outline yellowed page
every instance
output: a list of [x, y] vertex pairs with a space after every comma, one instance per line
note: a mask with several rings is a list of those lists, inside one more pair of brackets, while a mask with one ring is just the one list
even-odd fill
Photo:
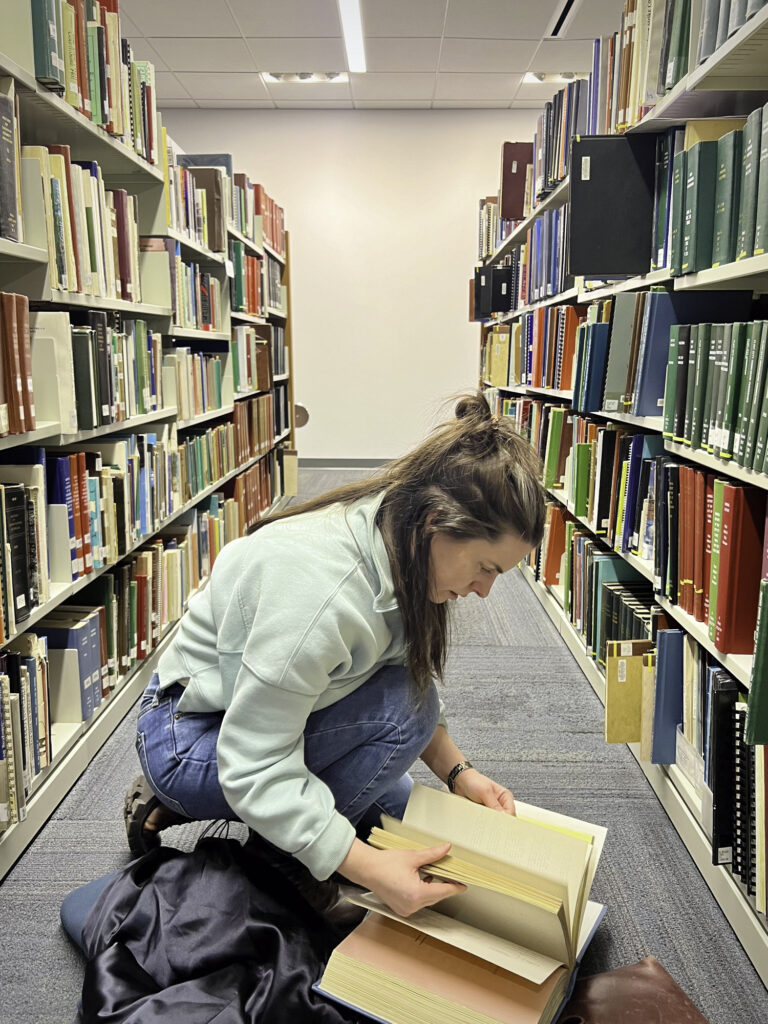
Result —
[[501, 1024], [539, 1024], [542, 1019], [550, 1019], [553, 1005], [562, 997], [567, 979], [565, 968], [558, 968], [542, 986], [535, 985], [397, 922], [371, 913], [335, 950], [320, 982], [321, 988], [396, 1024], [418, 1020], [444, 1024], [464, 1024], [469, 1021], [494, 1022]]
[[409, 798], [403, 820], [407, 824], [447, 839], [475, 852], [527, 871], [537, 876], [566, 886], [567, 897], [564, 901], [569, 931], [574, 921], [590, 856], [590, 846], [582, 839], [550, 829], [542, 836], [542, 827], [536, 823], [496, 811], [460, 797], [416, 783]]
[[439, 908], [424, 908], [406, 918], [395, 913], [374, 894], [367, 892], [348, 895], [348, 901], [371, 911], [381, 914], [464, 951], [537, 984], [542, 984], [563, 963], [521, 945], [487, 932], [440, 912]]

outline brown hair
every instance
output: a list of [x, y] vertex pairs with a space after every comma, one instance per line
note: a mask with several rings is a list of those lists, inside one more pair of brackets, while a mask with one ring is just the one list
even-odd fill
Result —
[[386, 492], [377, 516], [391, 564], [395, 592], [404, 625], [407, 664], [417, 695], [424, 695], [433, 677], [442, 678], [448, 638], [448, 608], [429, 600], [431, 537], [438, 532], [455, 539], [496, 540], [510, 531], [532, 547], [540, 543], [544, 528], [545, 509], [540, 462], [527, 440], [517, 432], [510, 418], [493, 416], [482, 393], [461, 396], [456, 406], [455, 417], [438, 427], [423, 443], [403, 457], [393, 460], [373, 476], [336, 489], [263, 520], [255, 529], [281, 519], [322, 508], [337, 502], [348, 504], [381, 491]]

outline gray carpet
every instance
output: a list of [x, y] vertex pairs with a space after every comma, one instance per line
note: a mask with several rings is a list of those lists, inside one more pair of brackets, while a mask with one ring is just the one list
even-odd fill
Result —
[[[608, 839], [592, 893], [609, 911], [586, 957], [583, 973], [615, 968], [651, 954], [657, 957], [713, 1024], [764, 1024], [768, 1019], [768, 995], [627, 747], [603, 744], [601, 704], [521, 575], [514, 573], [500, 579], [486, 602], [471, 598], [459, 603], [444, 694], [454, 738], [475, 765], [511, 788], [522, 799], [608, 826]], [[72, 888], [128, 863], [121, 814], [123, 792], [138, 768], [133, 746], [135, 714], [130, 713], [0, 887], [0, 949], [4, 950], [0, 991], [0, 1024], [59, 1024], [73, 1020], [82, 978], [82, 960], [60, 930], [57, 908]], [[299, 476], [302, 497], [355, 477], [351, 472], [303, 470]], [[189, 849], [202, 827], [190, 826], [165, 832], [166, 840]], [[413, 775], [428, 783], [429, 772], [417, 765]]]

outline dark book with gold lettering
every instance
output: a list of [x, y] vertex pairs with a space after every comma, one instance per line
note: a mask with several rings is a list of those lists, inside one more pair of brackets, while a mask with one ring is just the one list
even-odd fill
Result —
[[551, 1024], [572, 988], [581, 958], [606, 909], [587, 899], [606, 834], [604, 828], [517, 801], [517, 816], [505, 815], [462, 798], [416, 784], [402, 822], [384, 816], [381, 829], [374, 829], [368, 842], [380, 849], [418, 850], [449, 840], [453, 843], [447, 856], [424, 870], [433, 877], [464, 882], [467, 890], [407, 917], [399, 917], [370, 892], [351, 899], [370, 913], [333, 951], [316, 990], [384, 1024], [465, 1024], [473, 1021], [504, 1024]]

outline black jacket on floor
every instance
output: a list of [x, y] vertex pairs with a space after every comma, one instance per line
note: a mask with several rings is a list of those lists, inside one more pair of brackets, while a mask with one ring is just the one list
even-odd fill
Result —
[[88, 917], [82, 934], [88, 960], [84, 982], [81, 1021], [85, 1024], [281, 1024], [357, 1024], [358, 1016], [325, 1000], [311, 989], [340, 934], [311, 910], [277, 872], [257, 860], [232, 839], [203, 838], [191, 854], [163, 846], [128, 865], [104, 891]]

